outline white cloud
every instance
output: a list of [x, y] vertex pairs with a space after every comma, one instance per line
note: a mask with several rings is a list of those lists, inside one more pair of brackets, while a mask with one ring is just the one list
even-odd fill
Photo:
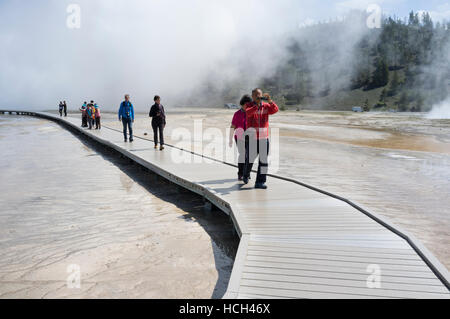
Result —
[[440, 4], [436, 9], [437, 10], [418, 10], [419, 15], [420, 15], [425, 12], [428, 12], [433, 21], [433, 22], [437, 22], [450, 21], [450, 3]]

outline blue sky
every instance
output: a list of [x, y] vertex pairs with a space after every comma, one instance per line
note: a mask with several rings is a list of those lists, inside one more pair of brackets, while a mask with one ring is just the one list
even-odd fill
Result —
[[[314, 2], [314, 10], [308, 10], [302, 15], [301, 19], [310, 19], [316, 22], [339, 17], [350, 9], [360, 9], [365, 10], [369, 4], [378, 4], [382, 10], [383, 13], [389, 15], [395, 15], [400, 18], [407, 17], [411, 10], [418, 11], [429, 11], [434, 21], [450, 20], [450, 2], [441, 0], [430, 0], [426, 1], [420, 0], [321, 0]], [[309, 1], [298, 1], [299, 4], [304, 3]]]
[[[402, 17], [407, 16], [411, 10], [417, 11], [424, 10], [431, 12], [437, 18], [441, 19], [443, 18], [450, 19], [450, 2], [443, 0], [430, 0], [426, 1], [422, 0], [318, 0], [314, 1], [306, 0], [292, 0], [291, 2], [302, 11], [301, 8], [306, 8], [304, 13], [308, 15], [308, 18], [316, 20], [323, 20], [339, 16], [344, 11], [350, 8], [364, 9], [370, 4], [378, 4], [382, 9], [384, 13], [395, 15]], [[42, 6], [55, 1], [53, 0], [27, 1], [26, 6], [30, 8]], [[0, 5], [8, 3], [10, 5], [15, 2], [18, 6], [23, 7], [22, 1], [6, 0], [0, 0]], [[56, 2], [77, 3], [77, 0], [60, 0]], [[209, 0], [216, 2], [222, 2], [226, 3], [226, 1], [216, 0]], [[133, 6], [133, 0], [130, 0], [128, 5]], [[192, 0], [184, 0], [190, 2], [195, 3], [198, 1]], [[158, 2], [155, 0], [149, 0], [149, 2]], [[269, 0], [274, 3], [278, 0]], [[98, 0], [90, 0], [95, 3]]]

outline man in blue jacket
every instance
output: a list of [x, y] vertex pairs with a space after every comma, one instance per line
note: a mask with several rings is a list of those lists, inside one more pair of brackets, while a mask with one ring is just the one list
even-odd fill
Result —
[[132, 103], [129, 100], [129, 94], [125, 95], [125, 101], [122, 102], [120, 106], [118, 114], [119, 118], [119, 121], [122, 121], [123, 125], [123, 127], [124, 141], [127, 142], [127, 126], [128, 128], [130, 137], [128, 141], [133, 142], [133, 137], [132, 124], [134, 121], [134, 111]]

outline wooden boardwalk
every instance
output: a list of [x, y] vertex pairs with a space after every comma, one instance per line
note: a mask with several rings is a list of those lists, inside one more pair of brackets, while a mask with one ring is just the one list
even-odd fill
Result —
[[[450, 299], [448, 271], [430, 252], [415, 239], [391, 224], [383, 218], [370, 213], [355, 204], [314, 189], [275, 177], [268, 177], [268, 190], [254, 190], [252, 180], [247, 186], [236, 180], [236, 168], [219, 162], [179, 164], [173, 163], [171, 155], [172, 149], [168, 146], [164, 152], [156, 151], [149, 140], [136, 136], [134, 143], [124, 143], [122, 133], [104, 126], [101, 131], [90, 131], [80, 128], [80, 118], [66, 118], [44, 113], [24, 113], [57, 121], [117, 151], [167, 179], [204, 197], [231, 217], [241, 240], [225, 298], [445, 298]], [[370, 277], [374, 269], [379, 271], [380, 286], [371, 288]]]

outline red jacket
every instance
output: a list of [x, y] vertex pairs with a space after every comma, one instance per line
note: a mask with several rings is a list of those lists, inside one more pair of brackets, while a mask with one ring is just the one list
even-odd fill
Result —
[[246, 103], [247, 126], [247, 130], [253, 128], [256, 132], [257, 139], [264, 139], [269, 137], [269, 116], [278, 112], [279, 108], [275, 103], [263, 103], [259, 106], [254, 101], [247, 104]]

